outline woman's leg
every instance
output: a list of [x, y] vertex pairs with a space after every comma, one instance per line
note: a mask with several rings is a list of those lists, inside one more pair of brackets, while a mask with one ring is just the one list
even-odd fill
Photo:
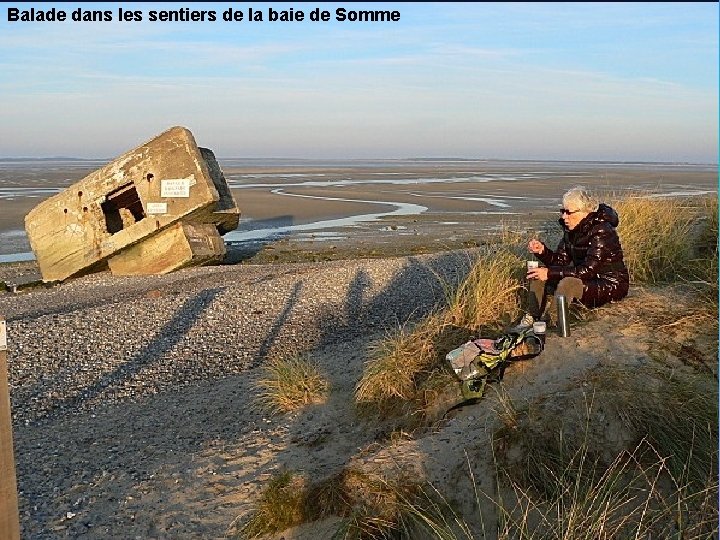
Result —
[[572, 277], [567, 277], [560, 280], [547, 308], [547, 312], [549, 319], [552, 323], [556, 323], [557, 319], [557, 307], [556, 298], [561, 295], [565, 297], [567, 307], [575, 300], [580, 301], [583, 295], [584, 287], [582, 280]]
[[540, 319], [545, 309], [546, 300], [547, 296], [546, 291], [546, 286], [550, 283], [535, 279], [529, 281], [527, 296], [527, 311], [535, 319]]

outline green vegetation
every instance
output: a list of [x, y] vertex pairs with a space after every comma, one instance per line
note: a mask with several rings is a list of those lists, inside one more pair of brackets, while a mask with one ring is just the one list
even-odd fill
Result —
[[304, 487], [303, 479], [289, 471], [284, 471], [273, 476], [256, 504], [256, 509], [251, 519], [244, 524], [240, 531], [240, 537], [245, 538], [256, 538], [266, 534], [281, 531], [309, 520], [303, 491]]
[[[717, 409], [718, 392], [712, 382], [694, 375], [647, 369], [637, 372], [600, 369], [590, 377], [592, 399], [578, 389], [562, 396], [533, 403], [519, 414], [517, 424], [503, 426], [496, 431], [493, 446], [501, 483], [506, 489], [506, 495], [494, 494], [502, 520], [502, 538], [551, 538], [584, 539], [607, 538], [708, 538], [717, 533]], [[554, 413], [561, 408], [564, 412], [561, 417]]]
[[276, 358], [269, 361], [264, 367], [263, 375], [255, 384], [256, 389], [260, 392], [259, 399], [270, 411], [282, 413], [297, 410], [307, 405], [323, 403], [326, 399], [329, 388], [328, 382], [321, 374], [317, 366], [306, 358]]
[[290, 527], [332, 516], [339, 516], [344, 518], [334, 537], [345, 540], [355, 540], [375, 538], [395, 538], [398, 534], [411, 539], [414, 528], [413, 509], [424, 493], [422, 484], [408, 477], [388, 478], [382, 475], [354, 469], [347, 469], [336, 475], [311, 485], [301, 475], [287, 471], [276, 474], [271, 480], [256, 505], [256, 509], [239, 530], [239, 538], [250, 539], [282, 531]]

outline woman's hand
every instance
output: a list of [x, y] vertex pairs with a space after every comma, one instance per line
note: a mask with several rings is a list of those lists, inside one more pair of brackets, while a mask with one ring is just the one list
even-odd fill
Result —
[[531, 239], [528, 244], [528, 249], [531, 253], [535, 254], [540, 255], [544, 252], [545, 248], [544, 244], [536, 239]]
[[548, 267], [537, 267], [539, 268], [529, 269], [526, 275], [527, 279], [537, 279], [541, 281], [547, 281], [548, 277]]

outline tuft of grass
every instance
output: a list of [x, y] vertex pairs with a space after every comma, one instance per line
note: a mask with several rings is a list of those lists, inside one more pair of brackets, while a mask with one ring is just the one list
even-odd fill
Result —
[[[617, 230], [621, 240], [625, 261], [633, 282], [653, 283], [694, 279], [698, 269], [706, 266], [699, 262], [708, 254], [703, 249], [708, 243], [716, 245], [717, 237], [710, 241], [713, 225], [717, 234], [717, 199], [704, 198], [700, 200], [669, 197], [654, 197], [647, 195], [626, 196], [613, 204], [620, 217], [620, 223]], [[717, 259], [717, 249], [714, 254]]]
[[635, 441], [647, 440], [664, 461], [666, 467], [673, 477], [696, 486], [703, 484], [709, 476], [715, 477], [718, 473], [718, 390], [715, 382], [699, 375], [677, 372], [654, 371], [647, 377], [638, 377], [638, 373], [627, 370], [603, 370], [595, 372], [591, 380], [598, 390], [598, 395], [606, 398], [626, 428], [635, 434]]
[[255, 387], [259, 392], [259, 399], [269, 410], [281, 413], [293, 411], [311, 404], [325, 403], [329, 389], [329, 385], [326, 379], [320, 372], [316, 364], [305, 358], [294, 357], [292, 358], [273, 358], [264, 366], [261, 378], [255, 383]]
[[255, 511], [239, 530], [239, 537], [247, 539], [258, 538], [265, 535], [279, 532], [307, 521], [308, 514], [305, 493], [305, 479], [287, 470], [274, 475], [269, 481], [267, 487], [258, 500]]
[[447, 325], [452, 325], [469, 329], [475, 331], [483, 327], [492, 327], [496, 329], [518, 316], [520, 311], [518, 292], [522, 287], [522, 282], [525, 272], [524, 260], [507, 248], [481, 255], [476, 261], [463, 281], [456, 288], [446, 287], [447, 306], [442, 322]]
[[239, 538], [250, 539], [280, 532], [294, 526], [332, 516], [344, 518], [333, 538], [345, 540], [358, 540], [384, 538], [413, 538], [413, 509], [430, 507], [423, 503], [423, 484], [405, 474], [389, 478], [380, 473], [348, 468], [329, 478], [310, 484], [299, 475], [286, 470], [273, 477], [257, 502], [255, 510], [240, 528]]
[[433, 361], [435, 354], [432, 344], [432, 338], [440, 324], [434, 317], [430, 316], [409, 329], [403, 326], [390, 333], [380, 342], [374, 345], [371, 350], [371, 359], [366, 363], [363, 376], [356, 389], [356, 401], [361, 402], [386, 401], [398, 398], [406, 401], [412, 399], [416, 392], [415, 377], [418, 372], [424, 369]]
[[518, 294], [524, 269], [522, 260], [516, 255], [506, 250], [483, 253], [474, 263], [463, 280], [456, 286], [445, 282], [446, 308], [427, 317], [411, 327], [402, 327], [388, 336], [374, 348], [356, 390], [356, 403], [387, 416], [415, 413], [417, 417], [428, 417], [436, 399], [446, 399], [444, 389], [449, 385], [457, 386], [454, 376], [449, 372], [444, 359], [447, 353], [482, 330], [496, 330], [519, 315], [520, 309]]
[[445, 365], [444, 356], [458, 344], [468, 340], [472, 334], [468, 329], [445, 324], [440, 316], [434, 315], [420, 321], [412, 328], [401, 327], [372, 348], [361, 379], [356, 387], [355, 396], [356, 402], [362, 411], [378, 413], [383, 417], [404, 415], [406, 427], [416, 424], [425, 414], [429, 401], [457, 386], [455, 377]]
[[520, 414], [508, 393], [504, 385], [500, 384], [501, 385], [490, 387], [494, 390], [497, 399], [496, 402], [495, 411], [503, 426], [508, 430], [516, 430], [519, 426], [519, 420]]
[[396, 538], [404, 533], [406, 538], [409, 529], [406, 502], [413, 499], [419, 492], [421, 484], [407, 477], [402, 476], [394, 479], [389, 479], [379, 474], [350, 469], [341, 474], [341, 481], [348, 498], [349, 505], [347, 517], [333, 538], [345, 540], [355, 540], [389, 538]]

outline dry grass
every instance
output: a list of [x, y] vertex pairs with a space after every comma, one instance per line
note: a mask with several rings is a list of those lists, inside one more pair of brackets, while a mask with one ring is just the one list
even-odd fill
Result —
[[438, 328], [441, 324], [435, 315], [419, 322], [411, 329], [400, 327], [372, 348], [372, 359], [366, 364], [363, 376], [356, 390], [356, 398], [358, 402], [369, 402], [389, 400], [396, 398], [407, 401], [413, 399], [416, 393], [415, 377], [421, 371], [428, 368], [435, 359], [436, 353], [432, 342]]
[[[535, 402], [520, 413], [506, 403], [503, 409], [513, 411], [513, 422], [505, 422], [494, 436], [494, 450], [501, 468], [510, 472], [513, 482], [541, 498], [550, 499], [558, 494], [548, 490], [556, 487], [555, 478], [573, 473], [573, 481], [580, 481], [576, 458], [580, 454], [593, 464], [593, 468], [585, 468], [585, 472], [608, 468], [613, 452], [641, 446], [642, 441], [647, 441], [661, 458], [674, 479], [696, 487], [717, 475], [718, 443], [718, 392], [715, 381], [702, 376], [661, 367], [657, 369], [645, 368], [634, 370], [598, 369], [588, 378], [596, 405], [580, 403], [576, 393]], [[581, 481], [592, 484], [594, 476]], [[622, 440], [615, 438], [614, 434], [623, 434]]]
[[717, 297], [710, 297], [707, 286], [695, 286], [690, 283], [669, 286], [636, 288], [631, 297], [622, 301], [591, 310], [590, 321], [607, 316], [622, 316], [626, 330], [632, 327], [654, 329], [653, 342], [648, 355], [657, 360], [674, 357], [702, 372], [717, 373], [718, 333], [718, 308]]
[[634, 433], [636, 441], [647, 440], [664, 461], [665, 466], [674, 478], [695, 486], [702, 485], [707, 478], [718, 476], [718, 391], [716, 382], [695, 374], [665, 371], [649, 371], [639, 374], [635, 371], [623, 370], [602, 370], [594, 373], [591, 381], [597, 389], [598, 396], [610, 404], [629, 433]]
[[263, 373], [260, 379], [255, 383], [255, 387], [259, 392], [259, 400], [270, 411], [281, 413], [293, 411], [308, 405], [324, 403], [326, 399], [329, 388], [326, 378], [322, 376], [317, 366], [309, 360], [304, 358], [296, 357], [292, 358], [281, 358], [271, 359], [263, 369]]
[[[530, 234], [504, 227], [500, 238], [504, 243], [501, 248], [491, 246], [475, 262], [463, 281], [457, 285], [446, 284], [446, 308], [411, 327], [402, 327], [377, 346], [357, 387], [356, 401], [363, 406], [372, 406], [387, 415], [415, 413], [422, 417], [431, 408], [434, 397], [441, 394], [437, 382], [445, 383], [452, 379], [442, 377], [444, 355], [472, 335], [490, 335], [516, 318], [520, 312], [519, 292], [524, 271], [524, 263], [521, 257]], [[682, 279], [686, 281], [704, 280], [708, 298], [717, 297], [717, 198], [687, 199], [630, 196], [613, 203], [621, 216], [619, 229], [626, 261], [634, 282], [655, 282]], [[704, 307], [697, 312], [701, 315], [708, 312]]]
[[719, 270], [718, 261], [718, 198], [703, 198], [700, 210], [701, 215], [700, 230], [697, 241], [697, 258], [692, 261], [692, 277], [703, 282], [708, 286], [702, 290], [707, 302], [714, 303], [717, 312], [718, 294], [718, 274]]
[[505, 250], [485, 253], [475, 261], [464, 280], [456, 286], [446, 284], [446, 308], [424, 319], [409, 329], [403, 326], [376, 346], [356, 390], [356, 403], [386, 415], [416, 413], [420, 417], [425, 416], [433, 401], [450, 385], [455, 384], [454, 376], [448, 373], [444, 360], [446, 354], [473, 335], [498, 329], [519, 315], [520, 309], [518, 294], [524, 269], [523, 262], [517, 255]]
[[240, 528], [239, 537], [249, 539], [280, 532], [294, 526], [332, 516], [342, 517], [343, 521], [332, 538], [350, 540], [405, 537], [413, 538], [411, 531], [415, 527], [411, 509], [421, 500], [423, 484], [402, 474], [392, 479], [380, 474], [350, 468], [322, 481], [312, 484], [300, 475], [287, 471], [275, 475], [259, 499], [255, 510]]
[[618, 230], [623, 248], [625, 260], [633, 282], [653, 283], [696, 279], [699, 273], [709, 274], [712, 270], [708, 265], [717, 267], [717, 198], [688, 199], [667, 197], [651, 197], [644, 193], [634, 196], [628, 196], [613, 203], [620, 216]]
[[[518, 410], [501, 387], [497, 390], [500, 427], [494, 435], [492, 448], [498, 469], [498, 492], [484, 496], [493, 502], [499, 520], [498, 539], [507, 540], [514, 538], [580, 540], [624, 538], [717, 538], [718, 408], [715, 381], [678, 372], [603, 370], [591, 374], [594, 402], [582, 401], [580, 388], [565, 396], [553, 396]], [[444, 355], [474, 334], [493, 332], [519, 315], [518, 293], [524, 268], [522, 253], [528, 236], [515, 232], [505, 234], [506, 249], [489, 249], [474, 262], [461, 284], [446, 286], [446, 307], [412, 326], [402, 327], [378, 344], [355, 391], [356, 402], [387, 415], [401, 415], [408, 425], [424, 417], [446, 389], [458, 386], [444, 364]], [[380, 474], [350, 469], [314, 485], [286, 472], [270, 483], [242, 534], [252, 537], [332, 515], [345, 518], [334, 538], [352, 539], [377, 538], [480, 538], [437, 490], [419, 482], [416, 476], [397, 475], [392, 480]], [[652, 283], [671, 280], [698, 281], [707, 300], [678, 315], [672, 306], [644, 304], [635, 315], [669, 335], [699, 325], [717, 328], [717, 198], [694, 200], [630, 197], [613, 204], [621, 215], [620, 234], [633, 281]], [[271, 363], [261, 384], [264, 400], [274, 408], [287, 410], [323, 399], [328, 387], [316, 369], [296, 361]], [[488, 448], [481, 445], [478, 450], [484, 456]]]
[[[479, 513], [482, 499], [490, 501], [497, 517], [497, 540], [533, 539], [538, 540], [613, 540], [619, 538], [681, 538], [689, 540], [716, 538], [718, 530], [717, 515], [718, 482], [715, 477], [707, 476], [704, 485], [692, 486], [674, 477], [664, 458], [646, 441], [642, 441], [636, 448], [618, 453], [606, 466], [600, 467], [589, 451], [589, 442], [584, 442], [565, 464], [550, 480], [552, 496], [539, 498], [515, 481], [509, 471], [499, 471], [498, 480], [505, 486], [492, 495], [477, 489], [477, 484], [471, 473], [471, 483], [476, 486], [475, 503]], [[485, 522], [490, 516], [479, 516], [480, 530], [475, 530], [465, 517], [455, 510], [447, 497], [432, 486], [406, 477], [390, 482], [385, 478], [358, 471], [347, 471], [325, 484], [323, 489], [333, 491], [331, 506], [346, 520], [332, 537], [341, 540], [382, 539], [413, 540], [419, 538], [445, 540], [469, 540], [486, 538]]]
[[447, 308], [444, 313], [443, 324], [466, 328], [476, 331], [484, 327], [492, 327], [496, 329], [518, 316], [520, 311], [518, 292], [522, 287], [522, 282], [525, 272], [524, 260], [510, 251], [503, 249], [496, 252], [479, 257], [464, 280], [457, 288], [447, 288]]
[[371, 358], [366, 363], [363, 375], [355, 390], [355, 399], [361, 413], [372, 415], [379, 414], [381, 418], [395, 417], [402, 420], [400, 427], [409, 428], [417, 427], [422, 421], [435, 398], [458, 385], [455, 376], [446, 369], [443, 360], [445, 354], [458, 344], [468, 340], [471, 334], [467, 329], [444, 325], [433, 317], [428, 317], [409, 330], [402, 328], [388, 336], [371, 350]]
[[526, 538], [541, 540], [589, 540], [625, 538], [667, 538], [700, 539], [715, 538], [717, 534], [717, 480], [709, 477], [706, 485], [692, 489], [675, 481], [670, 471], [659, 457], [650, 465], [643, 464], [643, 460], [654, 451], [651, 446], [644, 444], [629, 452], [622, 452], [602, 472], [595, 469], [595, 463], [587, 459], [587, 445], [580, 448], [569, 465], [575, 469], [589, 469], [583, 476], [597, 475], [592, 483], [578, 482], [578, 475], [560, 473], [553, 481], [553, 490], [557, 495], [549, 500], [540, 500], [506, 477], [512, 494], [497, 503], [500, 520], [499, 540]]
[[645, 369], [628, 371], [602, 369], [595, 372], [589, 380], [593, 389], [593, 400], [583, 401], [579, 391], [536, 402], [519, 413], [511, 404], [503, 403], [503, 410], [512, 412], [512, 421], [504, 421], [494, 436], [493, 447], [505, 492], [504, 496], [494, 495], [502, 521], [500, 538], [576, 539], [619, 538], [710, 538], [717, 534], [718, 457], [717, 406], [718, 394], [715, 382], [693, 374]]
[[492, 387], [497, 399], [495, 409], [497, 415], [502, 424], [506, 429], [513, 430], [517, 429], [519, 425], [519, 420], [520, 414], [508, 393], [504, 385], [500, 384]]
[[248, 539], [257, 538], [270, 533], [280, 532], [288, 528], [308, 521], [308, 511], [305, 496], [305, 482], [303, 478], [288, 471], [284, 471], [273, 476], [268, 483], [267, 487], [257, 502], [256, 509], [248, 521], [240, 528], [239, 537]]
[[[645, 443], [634, 451], [619, 453], [603, 472], [594, 471], [597, 475], [593, 483], [577, 483], [577, 475], [561, 473], [552, 480], [555, 497], [548, 499], [538, 499], [504, 473], [499, 474], [500, 481], [507, 484], [505, 495], [476, 492], [475, 506], [480, 514], [483, 500], [489, 501], [496, 511], [498, 526], [493, 537], [499, 540], [608, 540], [638, 538], [681, 538], [685, 540], [702, 540], [718, 537], [717, 508], [718, 483], [716, 479], [708, 478], [708, 483], [696, 489], [676, 483], [660, 457], [651, 465], [644, 465], [639, 457], [652, 453], [653, 448]], [[480, 530], [476, 530], [468, 524], [467, 519], [455, 511], [447, 498], [430, 485], [415, 493], [412, 498], [400, 497], [398, 511], [403, 525], [369, 530], [371, 538], [461, 540], [480, 540], [488, 536], [483, 524], [490, 516], [479, 516]], [[593, 464], [585, 453], [588, 446], [582, 446], [569, 465], [575, 469], [592, 468]]]
[[413, 529], [406, 509], [407, 501], [413, 500], [421, 490], [421, 483], [406, 477], [389, 479], [381, 475], [354, 470], [344, 471], [340, 478], [348, 505], [347, 517], [333, 538], [345, 540], [378, 539], [384, 538], [411, 537], [408, 533]]

